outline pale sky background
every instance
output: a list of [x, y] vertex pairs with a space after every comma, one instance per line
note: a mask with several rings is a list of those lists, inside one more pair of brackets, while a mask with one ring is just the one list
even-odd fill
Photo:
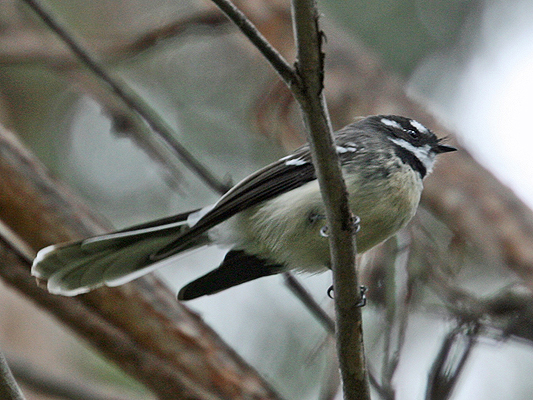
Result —
[[[533, 207], [533, 122], [531, 118], [533, 114], [533, 1], [522, 0], [510, 2], [495, 2], [487, 7], [485, 11], [480, 33], [472, 52], [466, 59], [466, 64], [461, 68], [449, 68], [457, 59], [453, 54], [436, 56], [419, 69], [421, 75], [439, 70], [444, 72], [433, 87], [434, 100], [445, 120], [462, 136], [464, 143], [480, 161], [516, 192], [525, 201]], [[416, 78], [420, 75], [415, 74], [412, 84], [416, 86]]]

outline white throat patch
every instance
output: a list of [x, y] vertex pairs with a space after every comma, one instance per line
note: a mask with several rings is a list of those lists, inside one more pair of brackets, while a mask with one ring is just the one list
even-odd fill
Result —
[[389, 137], [389, 140], [410, 152], [423, 164], [426, 169], [428, 174], [431, 172], [434, 165], [436, 154], [431, 151], [431, 146], [428, 144], [418, 147], [415, 146], [403, 139], [397, 138]]

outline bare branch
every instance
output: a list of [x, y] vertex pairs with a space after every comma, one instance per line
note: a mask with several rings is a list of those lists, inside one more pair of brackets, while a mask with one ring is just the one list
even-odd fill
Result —
[[310, 147], [313, 155], [316, 173], [325, 206], [328, 224], [335, 299], [336, 321], [336, 342], [343, 387], [344, 399], [370, 399], [365, 361], [362, 332], [362, 317], [360, 307], [361, 296], [357, 279], [355, 255], [356, 251], [355, 240], [354, 218], [349, 208], [346, 185], [342, 176], [340, 165], [335, 149], [331, 125], [323, 91], [324, 64], [322, 50], [322, 33], [318, 27], [318, 13], [314, 0], [294, 0], [292, 4], [294, 25], [298, 58], [297, 69], [302, 81], [301, 91], [295, 95], [304, 112], [304, 120], [308, 129]]
[[[50, 375], [47, 371], [40, 370], [24, 361], [9, 358], [9, 362], [12, 371], [17, 380], [32, 391], [43, 395], [65, 400], [126, 400], [125, 397], [110, 396], [95, 389], [93, 384], [86, 383], [71, 379], [62, 378]], [[128, 395], [128, 400], [135, 400], [139, 397]]]
[[256, 47], [271, 64], [275, 70], [289, 87], [293, 87], [299, 84], [299, 77], [288, 63], [279, 53], [263, 36], [255, 27], [249, 19], [236, 7], [228, 0], [212, 0], [235, 24]]
[[118, 77], [114, 77], [92, 56], [82, 46], [67, 29], [52, 16], [38, 0], [23, 0], [42, 20], [46, 25], [56, 33], [87, 68], [89, 68], [95, 75], [107, 85], [111, 91], [115, 94], [129, 107], [141, 116], [159, 137], [164, 142], [172, 149], [178, 158], [210, 187], [219, 193], [225, 193], [229, 188], [227, 185], [221, 182], [198, 160], [183, 146], [176, 140], [172, 128], [139, 96], [122, 81]]
[[243, 32], [262, 52], [291, 89], [302, 108], [317, 177], [325, 205], [330, 235], [330, 239], [337, 322], [337, 343], [346, 399], [357, 398], [361, 399], [368, 398], [369, 394], [362, 342], [362, 321], [359, 306], [361, 299], [355, 269], [355, 236], [354, 221], [349, 208], [346, 187], [341, 173], [340, 164], [336, 154], [331, 125], [323, 93], [324, 66], [322, 50], [322, 34], [318, 28], [318, 14], [314, 0], [293, 0], [293, 20], [298, 58], [296, 66], [296, 80], [292, 71], [266, 41], [253, 25], [231, 2], [224, 0], [213, 0], [239, 27]]
[[[58, 67], [63, 71], [70, 69], [78, 69], [80, 65], [72, 51], [63, 44], [56, 34], [47, 29], [37, 29], [26, 24], [18, 25], [8, 26], [0, 32], [0, 65], [37, 64]], [[119, 37], [114, 37], [112, 41], [95, 37], [91, 38], [91, 46], [104, 62], [109, 63], [133, 57], [145, 51], [153, 48], [168, 39], [179, 37], [190, 32], [189, 27], [198, 27], [219, 28], [213, 31], [219, 35], [224, 27], [234, 28], [230, 21], [216, 9], [199, 12], [179, 18], [168, 23], [153, 28], [145, 32], [133, 36]]]
[[[202, 321], [175, 300], [175, 294], [151, 275], [117, 288], [102, 288], [87, 294], [71, 298], [53, 295], [38, 287], [30, 274], [30, 262], [11, 237], [8, 242], [0, 238], [0, 275], [4, 281], [26, 295], [88, 341], [98, 350], [153, 391], [161, 399], [190, 398], [246, 398], [277, 399], [275, 392]], [[105, 225], [69, 193], [55, 183], [41, 166], [11, 133], [0, 127], [0, 218], [33, 248], [39, 248], [52, 243], [77, 239], [105, 231]]]
[[24, 397], [18, 386], [6, 360], [3, 354], [0, 351], [0, 398], [7, 400], [24, 400]]

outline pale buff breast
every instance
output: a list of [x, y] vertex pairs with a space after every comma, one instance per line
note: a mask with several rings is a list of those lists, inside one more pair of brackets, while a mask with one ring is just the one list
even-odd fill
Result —
[[[308, 272], [318, 272], [328, 267], [330, 258], [328, 239], [320, 231], [326, 224], [326, 220], [312, 216], [324, 215], [324, 208], [317, 181], [312, 181], [300, 187], [241, 213], [232, 218], [210, 232], [211, 237], [218, 243], [230, 247], [243, 249], [262, 258], [276, 260], [291, 269], [304, 270]], [[346, 181], [351, 194], [350, 203], [353, 214], [361, 218], [360, 229], [357, 235], [357, 251], [362, 253], [391, 236], [411, 219], [417, 208], [422, 188], [421, 180], [410, 168], [400, 169], [389, 178], [387, 186], [371, 182]]]

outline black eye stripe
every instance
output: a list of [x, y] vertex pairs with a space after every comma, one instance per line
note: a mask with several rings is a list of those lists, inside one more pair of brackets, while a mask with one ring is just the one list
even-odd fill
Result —
[[386, 130], [393, 136], [400, 137], [402, 133], [406, 134], [413, 139], [420, 139], [420, 133], [410, 129], [406, 129], [402, 126], [401, 129], [394, 129], [387, 127]]
[[414, 146], [419, 147], [425, 144], [436, 145], [439, 139], [435, 136], [433, 132], [421, 123], [414, 119], [407, 118], [393, 115], [379, 115], [377, 121], [381, 124], [380, 129], [385, 132], [385, 131], [391, 136], [400, 138], [409, 142]]

